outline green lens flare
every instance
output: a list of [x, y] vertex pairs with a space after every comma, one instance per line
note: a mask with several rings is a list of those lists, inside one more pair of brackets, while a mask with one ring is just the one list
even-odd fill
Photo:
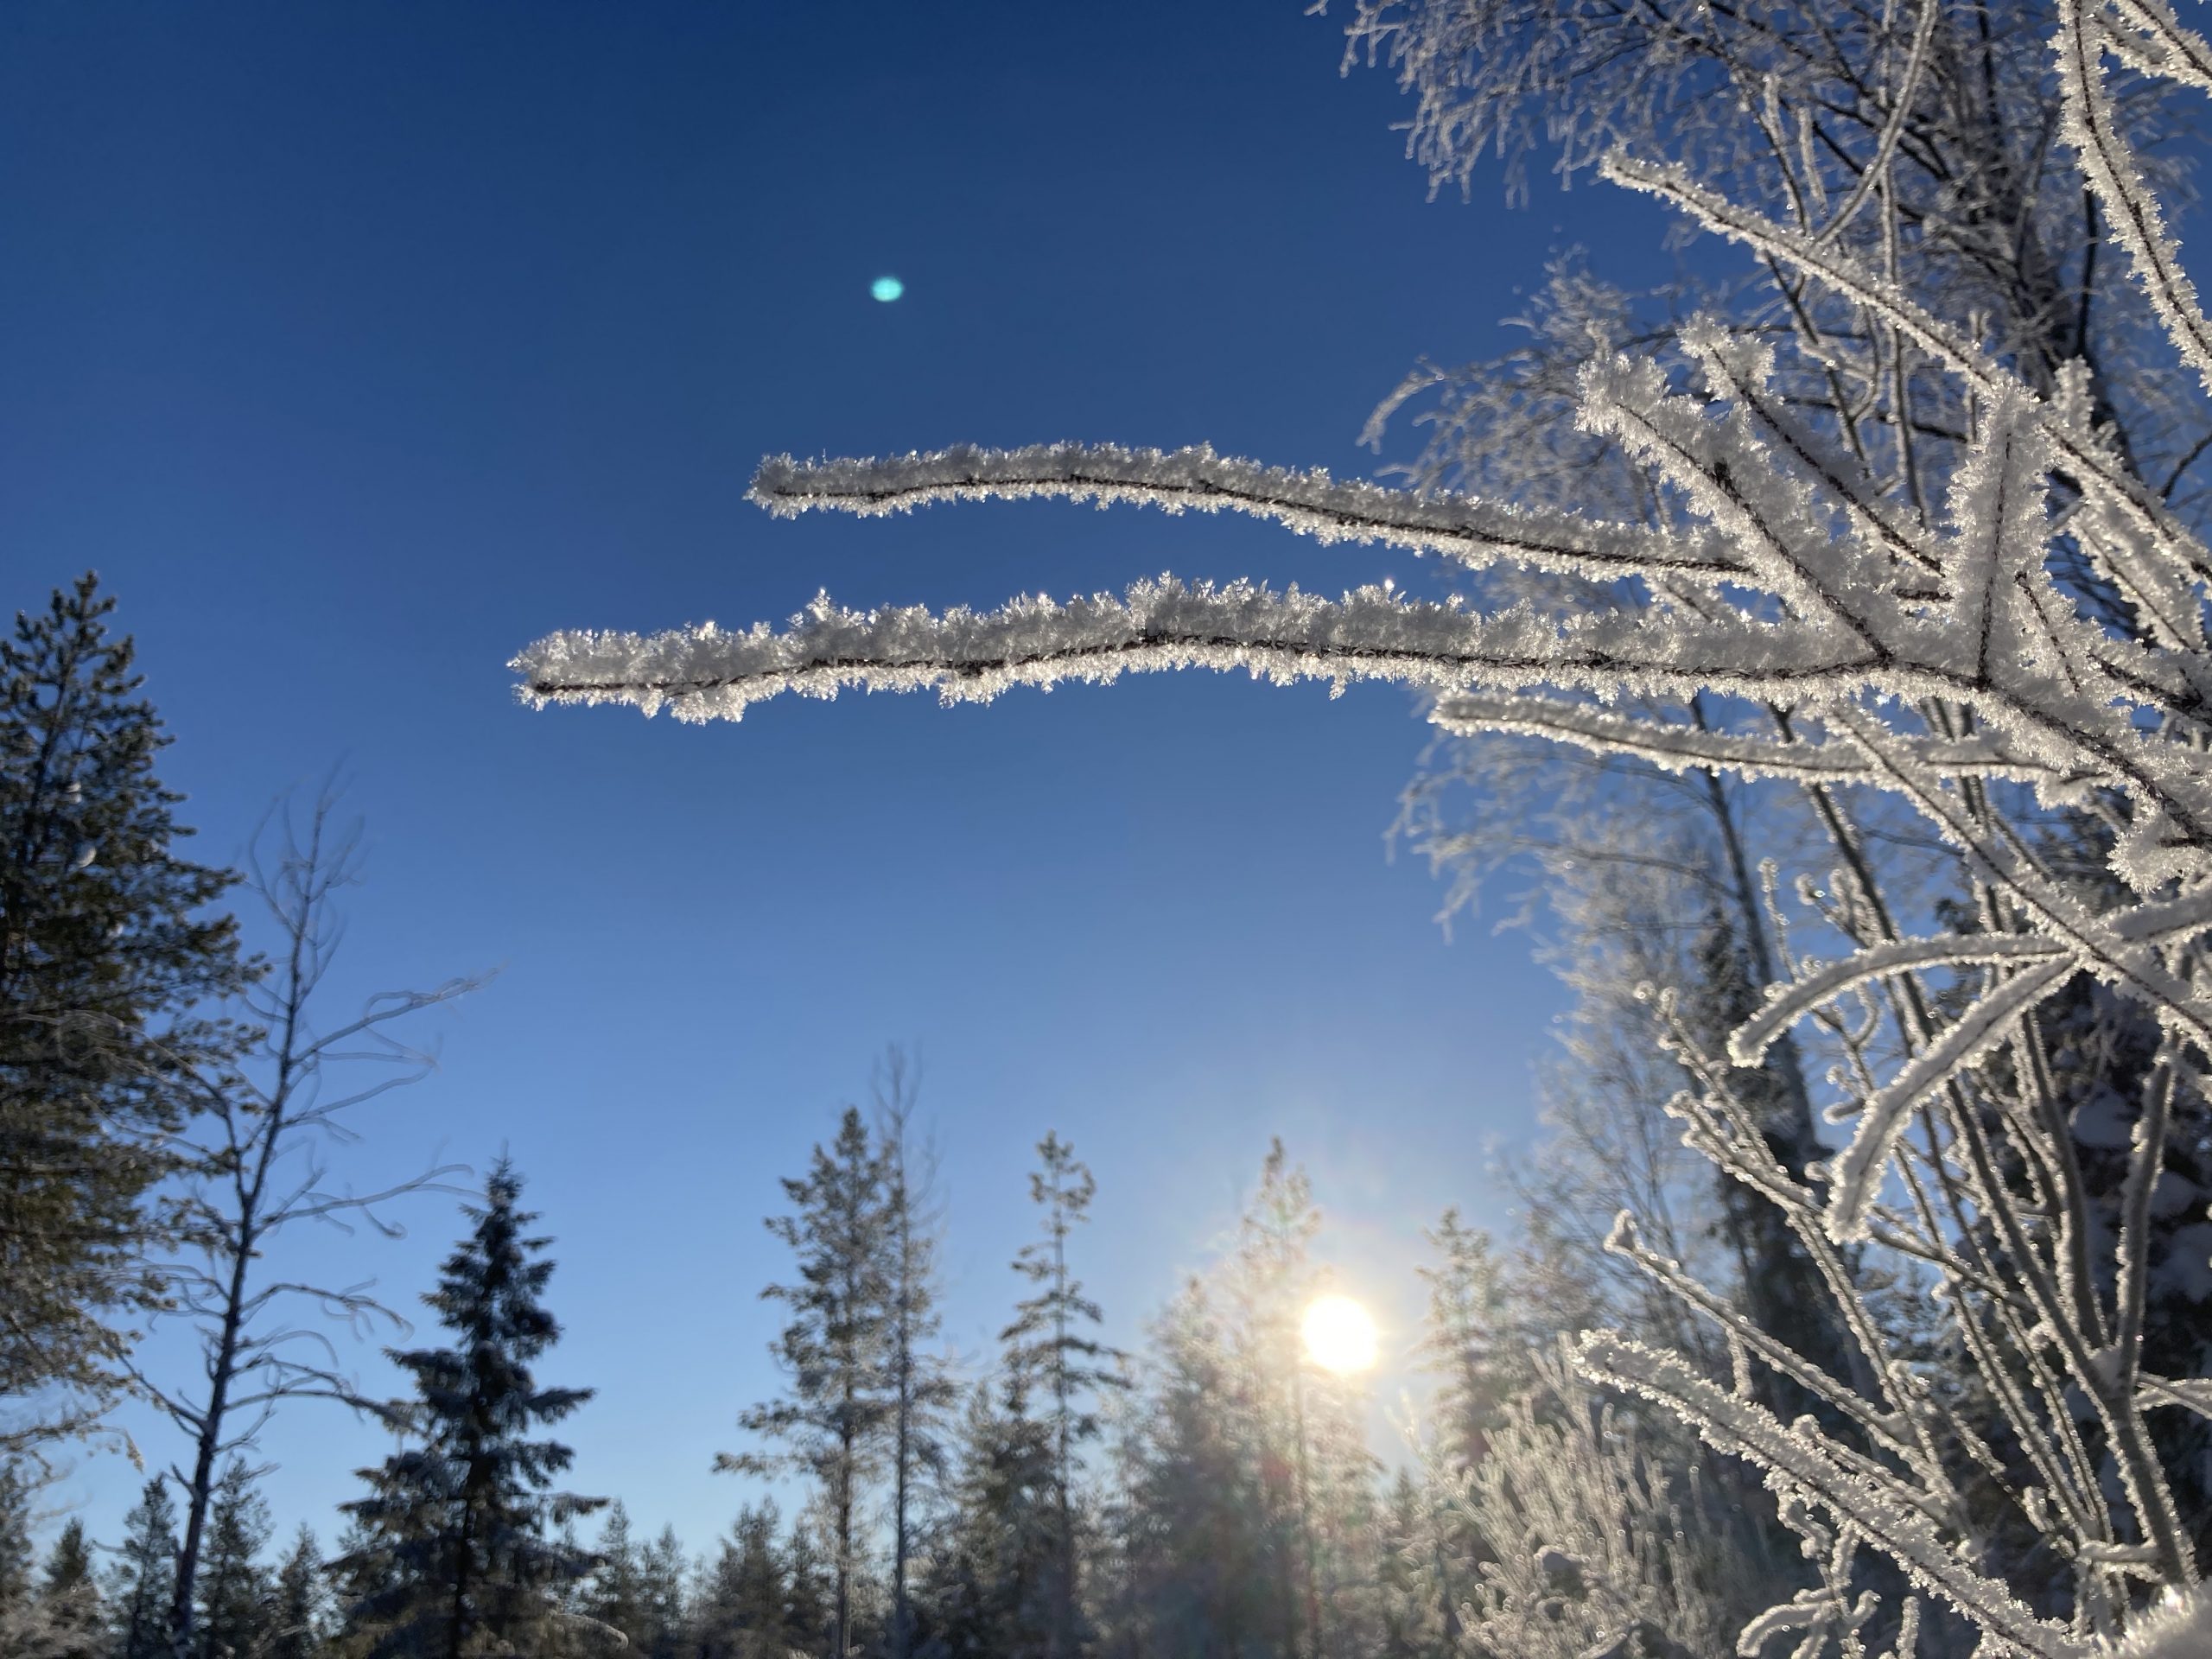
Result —
[[904, 293], [904, 283], [894, 276], [883, 276], [875, 279], [871, 285], [870, 292], [876, 301], [887, 303], [897, 301]]

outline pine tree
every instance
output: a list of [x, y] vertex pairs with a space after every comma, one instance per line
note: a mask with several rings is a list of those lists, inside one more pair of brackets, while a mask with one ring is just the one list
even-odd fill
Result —
[[1085, 1222], [1096, 1185], [1090, 1171], [1055, 1135], [1050, 1132], [1038, 1145], [1039, 1168], [1031, 1176], [1031, 1197], [1042, 1211], [1042, 1237], [1021, 1247], [1014, 1269], [1038, 1289], [1017, 1306], [1015, 1319], [1002, 1334], [1008, 1365], [1025, 1397], [1032, 1389], [1046, 1406], [1057, 1548], [1051, 1648], [1057, 1659], [1068, 1659], [1080, 1646], [1077, 1610], [1081, 1593], [1076, 1543], [1075, 1499], [1080, 1446], [1099, 1432], [1096, 1413], [1083, 1407], [1084, 1395], [1122, 1385], [1116, 1352], [1084, 1332], [1103, 1323], [1102, 1311], [1070, 1271], [1066, 1244], [1074, 1228]]
[[528, 1648], [547, 1623], [553, 1594], [591, 1570], [591, 1557], [547, 1538], [546, 1531], [606, 1502], [547, 1490], [574, 1458], [564, 1444], [526, 1438], [535, 1427], [558, 1421], [591, 1397], [591, 1390], [539, 1387], [531, 1367], [557, 1339], [560, 1327], [538, 1300], [555, 1264], [537, 1257], [550, 1240], [524, 1233], [536, 1217], [518, 1208], [523, 1179], [504, 1158], [487, 1178], [482, 1203], [467, 1207], [474, 1228], [444, 1264], [438, 1289], [423, 1298], [457, 1340], [454, 1348], [390, 1352], [391, 1359], [415, 1376], [419, 1446], [402, 1449], [378, 1468], [361, 1471], [372, 1492], [340, 1507], [361, 1525], [366, 1536], [340, 1563], [341, 1571], [366, 1578], [372, 1586], [349, 1611], [349, 1624], [368, 1635], [370, 1656], [463, 1659]]
[[163, 1479], [158, 1476], [146, 1484], [140, 1501], [125, 1516], [126, 1533], [107, 1587], [107, 1600], [112, 1611], [117, 1659], [168, 1659], [170, 1610], [177, 1544], [175, 1510]]
[[860, 1539], [859, 1507], [864, 1486], [879, 1467], [895, 1408], [889, 1370], [890, 1319], [886, 1243], [888, 1220], [882, 1163], [858, 1109], [848, 1108], [830, 1148], [815, 1147], [807, 1177], [782, 1182], [795, 1214], [769, 1218], [767, 1227], [798, 1257], [798, 1282], [769, 1287], [762, 1295], [785, 1302], [792, 1316], [772, 1349], [791, 1381], [786, 1397], [748, 1408], [739, 1419], [742, 1429], [783, 1445], [783, 1452], [719, 1455], [715, 1466], [725, 1471], [760, 1473], [793, 1467], [817, 1482], [830, 1524], [833, 1582], [830, 1659], [844, 1659], [853, 1643], [854, 1589]]
[[914, 1638], [909, 1580], [918, 1508], [926, 1485], [941, 1476], [946, 1461], [942, 1419], [957, 1395], [945, 1360], [925, 1346], [940, 1329], [937, 1259], [942, 1228], [932, 1191], [931, 1154], [915, 1145], [912, 1122], [917, 1083], [904, 1054], [894, 1048], [879, 1068], [875, 1088], [876, 1131], [883, 1176], [885, 1276], [890, 1416], [888, 1452], [893, 1483], [890, 1659], [908, 1659]]
[[265, 1500], [252, 1488], [251, 1475], [243, 1462], [233, 1459], [217, 1484], [211, 1510], [206, 1554], [197, 1587], [197, 1619], [193, 1651], [201, 1659], [252, 1659], [270, 1627], [273, 1585], [257, 1560], [272, 1530]]
[[279, 1567], [275, 1582], [269, 1630], [264, 1649], [257, 1659], [321, 1659], [329, 1627], [328, 1590], [318, 1546], [313, 1532], [302, 1523], [296, 1536], [293, 1547]]
[[44, 1620], [51, 1659], [104, 1659], [109, 1646], [101, 1599], [94, 1574], [90, 1547], [81, 1521], [73, 1518], [61, 1529], [48, 1556], [39, 1592], [39, 1606]]
[[114, 607], [89, 573], [38, 614], [18, 613], [13, 639], [0, 639], [0, 1302], [10, 1313], [0, 1332], [0, 1398], [11, 1405], [0, 1454], [88, 1429], [122, 1380], [118, 1368], [132, 1339], [124, 1322], [156, 1300], [161, 1284], [144, 1264], [147, 1239], [161, 1230], [145, 1199], [181, 1161], [169, 1141], [198, 1103], [202, 1074], [218, 1074], [237, 1047], [237, 1033], [190, 1011], [241, 988], [257, 969], [239, 958], [232, 920], [203, 916], [235, 878], [181, 859], [173, 846], [189, 834], [170, 814], [181, 797], [161, 787], [153, 762], [168, 741], [135, 673], [131, 640], [109, 639], [104, 621]]

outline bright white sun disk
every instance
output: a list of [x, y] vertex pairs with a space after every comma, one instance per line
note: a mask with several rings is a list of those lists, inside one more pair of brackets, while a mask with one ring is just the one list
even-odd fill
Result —
[[1346, 1296], [1332, 1294], [1319, 1298], [1308, 1307], [1301, 1326], [1307, 1352], [1316, 1363], [1339, 1375], [1364, 1370], [1375, 1364], [1378, 1350], [1377, 1332], [1373, 1320], [1363, 1305]]

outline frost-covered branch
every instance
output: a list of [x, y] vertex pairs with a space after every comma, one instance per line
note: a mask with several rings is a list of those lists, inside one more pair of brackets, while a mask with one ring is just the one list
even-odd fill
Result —
[[970, 446], [877, 461], [767, 459], [756, 474], [747, 497], [779, 518], [825, 509], [875, 518], [947, 503], [1039, 499], [1152, 506], [1171, 513], [1234, 512], [1273, 522], [1322, 543], [1375, 543], [1452, 557], [1476, 567], [1516, 559], [1551, 569], [1608, 577], [1656, 569], [1722, 575], [1736, 569], [1726, 547], [1667, 535], [1637, 524], [1599, 523], [1572, 513], [1533, 512], [1459, 496], [1428, 496], [1218, 455], [1206, 444], [1168, 452], [1103, 445], [1050, 444], [1004, 451]]
[[2037, 1656], [2037, 1659], [2087, 1659], [2089, 1649], [2062, 1628], [2037, 1618], [2004, 1585], [1975, 1573], [1942, 1538], [1935, 1524], [1916, 1509], [1891, 1501], [1846, 1466], [1808, 1420], [1787, 1428], [1756, 1403], [1726, 1392], [1695, 1374], [1678, 1359], [1637, 1343], [1593, 1332], [1579, 1344], [1575, 1363], [1586, 1376], [1661, 1402], [1690, 1423], [1717, 1448], [1751, 1459], [1780, 1490], [1800, 1491], [1821, 1503], [1903, 1566], [1918, 1587], [1940, 1596], [1970, 1618], [2002, 1652]]
[[[1843, 948], [1828, 963], [1796, 957], [1778, 899], [1763, 910], [1740, 845], [1709, 887], [1729, 892], [1760, 969], [1706, 1054], [1677, 1029], [1663, 1039], [1692, 1088], [1676, 1116], [1688, 1144], [1782, 1217], [1847, 1338], [1824, 1360], [1745, 1326], [1675, 1260], [1618, 1234], [1615, 1247], [1679, 1303], [1719, 1321], [1740, 1376], [1731, 1392], [1680, 1359], [1606, 1337], [1585, 1344], [1586, 1371], [1662, 1402], [1836, 1523], [1789, 1521], [1827, 1563], [1824, 1585], [1764, 1626], [1861, 1642], [1850, 1560], [1869, 1544], [2012, 1652], [2072, 1659], [2129, 1622], [2144, 1582], [2193, 1591], [2199, 1568], [2145, 1412], [2206, 1405], [2203, 1381], [2145, 1366], [2156, 1201], [2175, 1111], [2198, 1110], [2212, 1053], [2212, 687], [2204, 543], [2142, 467], [2094, 373], [2093, 234], [2076, 296], [2044, 270], [2005, 327], [1910, 279], [1914, 259], [1978, 259], [2032, 219], [2003, 149], [1954, 155], [1929, 109], [1996, 94], [1961, 77], [1944, 6], [1854, 10], [1864, 58], [1795, 86], [1796, 130], [1773, 86], [1809, 44], [1788, 16], [1650, 6], [1612, 36], [1700, 62], [1740, 100], [1746, 134], [1726, 169], [1611, 151], [1604, 172], [1751, 251], [1778, 297], [1757, 326], [1678, 325], [1662, 350], [1618, 351], [1619, 329], [1524, 391], [1573, 409], [1579, 443], [1621, 472], [1589, 513], [1434, 487], [1403, 492], [1216, 455], [1066, 444], [763, 465], [751, 496], [779, 518], [828, 508], [873, 518], [940, 503], [1041, 498], [1248, 514], [1321, 542], [1433, 552], [1475, 578], [1467, 602], [1433, 603], [1354, 580], [1339, 598], [1160, 577], [1087, 599], [1020, 598], [996, 610], [844, 609], [823, 597], [785, 627], [550, 635], [514, 658], [524, 698], [733, 719], [775, 695], [931, 690], [948, 703], [1135, 672], [1235, 668], [1275, 683], [1390, 681], [1427, 692], [1441, 731], [1543, 738], [1676, 791], [1791, 790], [1835, 864], [1799, 907]], [[2212, 335], [2165, 224], [2104, 61], [2212, 90], [2212, 51], [2158, 0], [2060, 1], [2044, 121], [2077, 152], [2072, 206], [2129, 252], [2150, 319], [2212, 389]], [[2159, 1056], [2126, 1133], [2104, 1132], [2052, 1075], [2063, 1046], [2044, 1027], [2085, 998], [2121, 1001]], [[1854, 1265], [1869, 1247], [1929, 1275], [1997, 1432], [1986, 1433], [1893, 1353]], [[2075, 1626], [2053, 1625], [1978, 1571], [1949, 1457], [1969, 1463], [2071, 1574]], [[1860, 805], [1915, 817], [1957, 881], [1941, 915], [1884, 892]], [[1801, 1039], [1836, 1061], [1825, 1085], [1783, 1065], [1805, 1144], [1782, 1159], [1739, 1077], [1794, 1054]], [[1787, 1427], [1746, 1396], [1761, 1374], [1824, 1402], [1835, 1422]], [[2044, 828], [2057, 817], [2084, 826], [2093, 870], [2053, 855]], [[1833, 1157], [1813, 1126], [1815, 1088], [1850, 1139]], [[2093, 1192], [2089, 1154], [2125, 1150], [2125, 1176]], [[1550, 25], [1502, 0], [1471, 12]], [[1604, 122], [1574, 133], [1592, 159]]]

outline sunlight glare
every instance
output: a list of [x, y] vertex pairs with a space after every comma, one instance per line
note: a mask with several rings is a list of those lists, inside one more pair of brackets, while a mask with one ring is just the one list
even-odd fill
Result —
[[1306, 1311], [1302, 1327], [1307, 1353], [1318, 1365], [1340, 1375], [1365, 1370], [1376, 1363], [1378, 1348], [1377, 1332], [1372, 1318], [1360, 1303], [1346, 1296], [1333, 1294], [1317, 1299]]

